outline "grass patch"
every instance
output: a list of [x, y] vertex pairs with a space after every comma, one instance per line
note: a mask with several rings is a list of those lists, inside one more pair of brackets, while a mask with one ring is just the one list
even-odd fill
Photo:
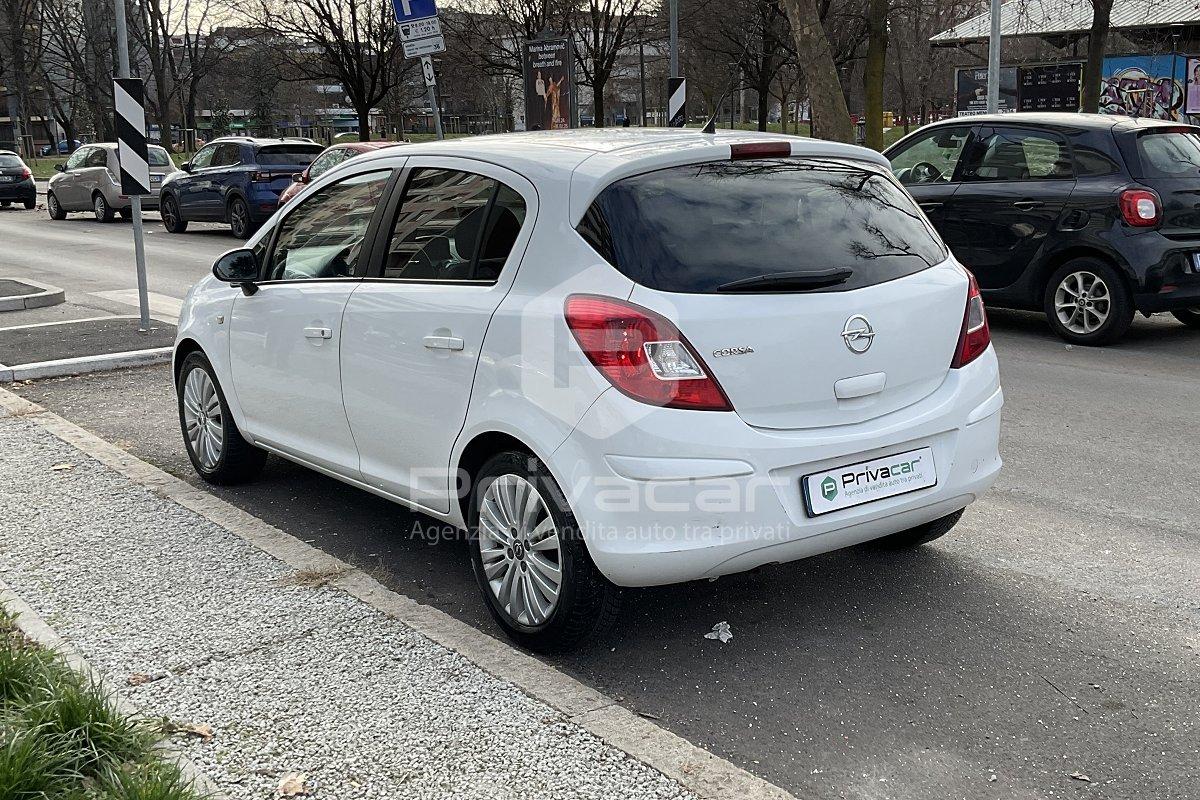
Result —
[[71, 669], [59, 656], [28, 640], [16, 627], [13, 615], [0, 605], [0, 799], [15, 800], [198, 800], [198, 796], [175, 764], [163, 762], [155, 748], [159, 737], [149, 722], [125, 718], [98, 685]]

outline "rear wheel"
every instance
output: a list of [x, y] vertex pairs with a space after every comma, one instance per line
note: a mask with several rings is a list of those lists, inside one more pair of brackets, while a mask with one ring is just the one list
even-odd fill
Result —
[[916, 547], [937, 539], [949, 532], [957, 523], [963, 515], [965, 508], [943, 517], [913, 528], [880, 538], [875, 542], [883, 547], [901, 548]]
[[223, 392], [207, 358], [201, 352], [193, 352], [183, 360], [176, 388], [181, 429], [189, 457], [195, 469], [205, 481], [220, 485], [236, 484], [252, 479], [261, 471], [267, 456], [266, 452], [255, 447], [242, 437], [231, 415]]
[[24, 206], [25, 210], [31, 210], [35, 209], [37, 204], [35, 199], [34, 199], [24, 201]]
[[67, 212], [61, 207], [57, 198], [53, 193], [48, 193], [47, 198], [47, 208], [50, 218], [58, 221], [65, 220], [67, 216]]
[[181, 218], [177, 202], [172, 195], [166, 194], [161, 198], [160, 209], [160, 214], [165, 230], [170, 233], [183, 233], [187, 228], [188, 223]]
[[249, 238], [254, 232], [254, 226], [251, 219], [248, 206], [242, 198], [236, 197], [230, 202], [228, 213], [230, 228], [232, 233], [236, 238], [244, 240]]
[[1192, 308], [1178, 310], [1171, 312], [1174, 317], [1185, 325], [1195, 328], [1200, 328], [1200, 306]]
[[132, 209], [121, 209], [119, 213], [122, 219], [127, 221], [132, 219], [133, 217]]
[[10, 201], [0, 201], [0, 207], [6, 208], [10, 206]]
[[102, 193], [96, 193], [93, 198], [93, 209], [95, 218], [98, 222], [107, 223], [112, 221], [114, 217], [114, 213], [107, 203], [106, 199]]
[[493, 457], [481, 468], [472, 491], [469, 515], [470, 549], [474, 573], [492, 615], [509, 636], [523, 646], [542, 652], [571, 648], [586, 637], [604, 631], [615, 621], [619, 608], [620, 590], [601, 575], [590, 558], [577, 522], [564, 495], [542, 462], [528, 453], [508, 450]]
[[1044, 309], [1051, 326], [1061, 338], [1074, 344], [1096, 346], [1112, 343], [1124, 335], [1132, 321], [1134, 310], [1129, 290], [1115, 268], [1100, 259], [1085, 257], [1071, 260], [1054, 272], [1047, 285], [1044, 296]]

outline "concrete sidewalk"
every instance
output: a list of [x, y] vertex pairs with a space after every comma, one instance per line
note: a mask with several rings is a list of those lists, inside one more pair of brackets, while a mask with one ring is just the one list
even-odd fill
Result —
[[337, 587], [337, 573], [297, 569], [261, 551], [227, 529], [141, 485], [62, 440], [86, 440], [84, 431], [53, 433], [37, 421], [38, 407], [19, 408], [10, 394], [0, 408], [0, 576], [145, 715], [168, 718], [182, 726], [211, 726], [212, 737], [181, 734], [174, 743], [232, 799], [271, 797], [288, 775], [303, 774], [305, 790], [325, 798], [689, 798], [697, 795], [575, 723], [572, 718]]

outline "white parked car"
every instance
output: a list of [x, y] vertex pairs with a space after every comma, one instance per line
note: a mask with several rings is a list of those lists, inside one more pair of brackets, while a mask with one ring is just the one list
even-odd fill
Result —
[[1001, 390], [984, 308], [973, 279], [952, 257], [879, 154], [853, 146], [767, 134], [623, 129], [500, 135], [387, 149], [350, 160], [308, 186], [242, 248], [223, 256], [183, 303], [175, 360], [181, 424], [192, 462], [204, 479], [221, 484], [250, 479], [271, 452], [468, 530], [476, 576], [493, 616], [512, 637], [533, 648], [567, 647], [615, 617], [620, 589], [714, 577], [874, 540], [913, 546], [943, 535], [998, 475]]

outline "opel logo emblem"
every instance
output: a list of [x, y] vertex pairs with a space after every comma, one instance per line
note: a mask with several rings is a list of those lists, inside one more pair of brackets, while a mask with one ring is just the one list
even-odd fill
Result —
[[871, 347], [876, 334], [869, 321], [863, 315], [854, 315], [847, 320], [841, 333], [844, 343], [849, 350], [857, 354], [865, 353]]

